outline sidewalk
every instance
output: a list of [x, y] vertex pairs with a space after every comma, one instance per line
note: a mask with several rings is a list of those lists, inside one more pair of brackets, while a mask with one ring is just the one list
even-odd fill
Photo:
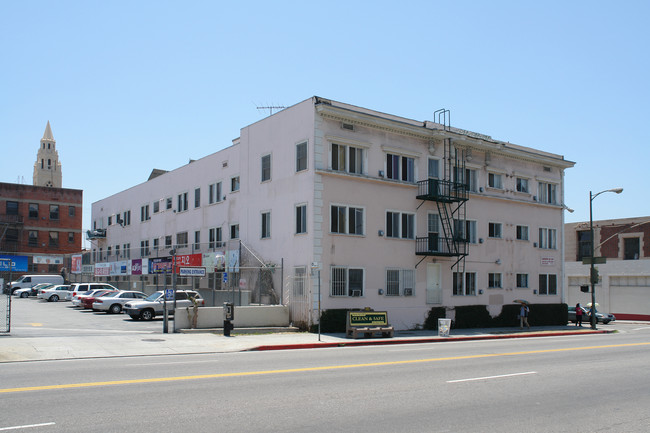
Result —
[[243, 351], [301, 349], [337, 347], [350, 347], [368, 345], [388, 345], [418, 343], [437, 343], [473, 340], [540, 337], [564, 335], [580, 335], [615, 332], [613, 328], [599, 329], [594, 331], [587, 327], [579, 328], [569, 325], [565, 326], [537, 327], [523, 331], [515, 328], [465, 329], [452, 329], [448, 337], [439, 337], [437, 331], [396, 331], [394, 338], [351, 339], [342, 334], [322, 334], [319, 341], [318, 334], [298, 332], [281, 332], [277, 329], [269, 330], [262, 329], [252, 330], [234, 330], [232, 337], [225, 337], [219, 333], [205, 332], [194, 332], [170, 334], [145, 334], [110, 336], [36, 337], [15, 337], [11, 335], [0, 335], [0, 363], [13, 362], [141, 356], [238, 352]]

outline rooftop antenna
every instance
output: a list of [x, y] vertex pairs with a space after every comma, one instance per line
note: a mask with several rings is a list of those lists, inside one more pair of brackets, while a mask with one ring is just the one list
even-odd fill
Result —
[[259, 110], [269, 110], [269, 115], [271, 115], [273, 114], [273, 110], [281, 110], [286, 108], [286, 106], [275, 106], [269, 105], [271, 106], [257, 106], [256, 108]]

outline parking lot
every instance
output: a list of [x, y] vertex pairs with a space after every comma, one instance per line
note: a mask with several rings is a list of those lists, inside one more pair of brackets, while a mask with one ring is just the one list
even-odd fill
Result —
[[[161, 317], [148, 322], [132, 320], [128, 315], [120, 314], [111, 314], [73, 307], [69, 301], [49, 302], [33, 298], [23, 298], [11, 297], [11, 335], [18, 337], [100, 335], [117, 335], [127, 333], [140, 333], [149, 334], [162, 333], [163, 327], [163, 321]], [[173, 330], [173, 320], [170, 320], [169, 328]]]

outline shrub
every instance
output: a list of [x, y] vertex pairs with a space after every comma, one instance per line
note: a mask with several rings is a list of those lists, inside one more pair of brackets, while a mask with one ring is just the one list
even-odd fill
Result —
[[[321, 317], [320, 321], [321, 325], [321, 332], [334, 333], [346, 333], [346, 325], [347, 315], [348, 309], [329, 309], [321, 311]], [[312, 332], [314, 331], [312, 328]], [[316, 329], [317, 331], [317, 324]]]
[[438, 318], [446, 318], [446, 311], [445, 307], [434, 307], [430, 309], [430, 310], [426, 318], [424, 323], [423, 328], [429, 330], [438, 330]]
[[492, 327], [492, 319], [485, 305], [472, 305], [470, 306], [457, 306], [455, 309], [456, 313], [453, 327], [458, 329], [467, 328], [477, 328]]

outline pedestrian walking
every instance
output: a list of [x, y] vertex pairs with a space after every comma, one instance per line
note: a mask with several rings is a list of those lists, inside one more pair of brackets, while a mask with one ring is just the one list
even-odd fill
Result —
[[577, 303], [576, 306], [575, 310], [576, 320], [576, 326], [578, 326], [582, 327], [582, 323], [584, 311], [580, 303]]
[[520, 329], [524, 330], [523, 329], [523, 326], [526, 325], [527, 329], [530, 329], [530, 326], [528, 322], [529, 308], [527, 305], [522, 303], [521, 305], [520, 312]]

